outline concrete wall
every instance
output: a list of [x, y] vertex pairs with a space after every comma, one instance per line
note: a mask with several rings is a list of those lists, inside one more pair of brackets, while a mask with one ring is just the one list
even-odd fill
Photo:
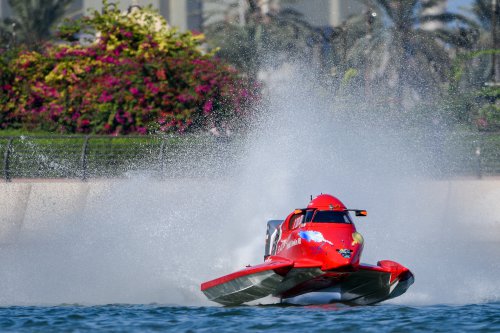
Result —
[[[50, 228], [54, 230], [54, 224], [61, 224], [70, 223], [88, 207], [96, 207], [95, 203], [111, 193], [118, 181], [94, 181], [85, 183], [76, 181], [34, 181], [24, 182], [0, 183], [0, 244], [15, 242], [17, 235], [22, 231], [30, 232], [45, 228], [50, 224]], [[393, 218], [402, 219], [410, 213], [419, 216], [422, 223], [434, 223], [437, 229], [447, 230], [450, 226], [441, 225], [452, 221], [463, 230], [470, 230], [469, 236], [485, 241], [500, 242], [500, 179], [496, 178], [480, 179], [469, 179], [445, 181], [427, 181], [418, 183], [419, 188], [415, 189], [416, 195], [401, 200], [412, 200], [410, 207], [398, 213], [397, 207], [393, 212]], [[175, 195], [176, 191], [185, 192], [186, 188], [196, 186], [196, 181], [190, 180], [166, 180], [164, 186], [174, 189], [171, 195]], [[215, 187], [222, 187], [228, 185], [218, 181], [213, 181], [206, 186]], [[432, 193], [432, 200], [425, 200], [423, 195], [419, 196], [419, 193]], [[137, 200], [141, 200], [139, 195]]]
[[[27, 183], [21, 182], [19, 183], [4, 183], [0, 184], [0, 243], [10, 242], [14, 241], [18, 233], [22, 230], [34, 230], [39, 227], [38, 222], [42, 216], [62, 216], [70, 214], [77, 214], [85, 208], [89, 191], [93, 196], [105, 186], [105, 183], [59, 182], [39, 182]], [[53, 219], [60, 224], [61, 219]]]

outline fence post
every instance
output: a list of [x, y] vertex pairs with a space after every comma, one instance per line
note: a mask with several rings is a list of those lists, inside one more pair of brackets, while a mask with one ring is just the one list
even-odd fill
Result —
[[482, 177], [482, 171], [481, 154], [481, 150], [482, 146], [483, 136], [480, 134], [477, 144], [475, 152], [477, 160], [477, 175], [478, 179], [481, 179]]
[[82, 181], [86, 181], [87, 179], [87, 162], [88, 146], [89, 136], [86, 136], [84, 140], [81, 157], [81, 171], [82, 171], [81, 175], [81, 179]]
[[165, 142], [165, 138], [162, 138], [162, 142], [161, 142], [159, 158], [160, 160], [160, 179], [163, 180], [164, 178], [165, 170], [164, 151], [166, 143]]
[[4, 178], [6, 182], [10, 182], [11, 181], [10, 170], [10, 165], [9, 161], [12, 148], [13, 141], [13, 137], [10, 137], [7, 144], [7, 147], [4, 154]]

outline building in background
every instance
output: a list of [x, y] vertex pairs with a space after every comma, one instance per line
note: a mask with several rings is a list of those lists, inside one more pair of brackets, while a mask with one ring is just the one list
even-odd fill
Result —
[[[150, 5], [154, 8], [158, 9], [160, 13], [167, 21], [170, 25], [175, 26], [182, 30], [192, 30], [201, 31], [203, 16], [203, 0], [121, 0], [119, 3], [119, 8], [124, 11], [128, 10], [129, 7], [137, 5], [139, 6], [146, 7]], [[72, 7], [77, 8], [77, 10], [70, 14], [85, 15], [91, 9], [102, 9], [102, 0], [76, 0]]]
[[[120, 0], [118, 5], [121, 10], [126, 11], [131, 6], [137, 5], [145, 7], [150, 5], [159, 10], [160, 14], [165, 17], [167, 21], [170, 25], [178, 27], [182, 30], [190, 30], [201, 31], [203, 20], [203, 0]], [[90, 10], [102, 10], [102, 0], [74, 0], [68, 7], [66, 17], [73, 18], [77, 18], [88, 14]], [[12, 15], [12, 11], [6, 0], [0, 0], [0, 19], [8, 17]], [[114, 2], [111, 0], [108, 2]]]
[[[160, 14], [165, 17], [168, 23], [183, 30], [187, 29], [201, 31], [203, 26], [204, 15], [215, 8], [221, 8], [225, 6], [236, 6], [245, 7], [246, 0], [119, 0], [119, 9], [126, 11], [132, 5], [146, 6], [150, 5], [159, 10]], [[359, 1], [349, 0], [296, 0], [292, 1], [282, 0], [259, 0], [260, 5], [264, 8], [272, 8], [276, 7], [287, 8], [291, 8], [304, 14], [305, 19], [313, 25], [318, 26], [335, 26], [339, 25], [350, 16], [358, 14], [362, 11], [364, 6]], [[66, 18], [77, 18], [87, 14], [92, 9], [100, 10], [102, 7], [102, 0], [74, 0], [68, 7]], [[13, 14], [12, 11], [6, 0], [0, 0], [0, 20]]]
[[[331, 26], [335, 27], [340, 25], [351, 16], [363, 14], [369, 8], [360, 1], [348, 0], [298, 0], [287, 2], [286, 0], [282, 0], [282, 8], [292, 8], [302, 13], [307, 21], [313, 25], [322, 27], [327, 26]], [[446, 12], [448, 5], [448, 0], [422, 0], [423, 3], [428, 3], [432, 1], [434, 5], [424, 10], [422, 14], [427, 15], [438, 15]], [[430, 21], [422, 24], [422, 28], [428, 30], [434, 30], [444, 27], [444, 22]]]
[[66, 17], [74, 19], [78, 18], [84, 15], [84, 11], [82, 9], [84, 4], [84, 0], [73, 0], [73, 2], [69, 5], [67, 10], [66, 13]]
[[11, 16], [11, 9], [6, 0], [5, 1], [1, 0], [3, 1], [0, 1], [0, 19], [2, 19]]
[[[125, 11], [132, 5], [146, 6], [150, 5], [157, 9], [170, 25], [175, 26], [183, 30], [188, 29], [198, 31], [202, 31], [204, 20], [207, 16], [207, 12], [212, 12], [218, 8], [229, 7], [245, 9], [247, 0], [119, 0], [119, 8]], [[293, 9], [303, 14], [305, 19], [312, 25], [320, 27], [333, 26], [339, 26], [351, 16], [361, 14], [368, 9], [361, 1], [348, 0], [257, 0], [263, 8], [288, 8]], [[102, 6], [102, 0], [74, 0], [68, 7], [66, 18], [77, 18], [87, 14], [92, 9], [100, 10]], [[444, 12], [447, 7], [447, 0], [438, 0], [434, 6], [426, 10], [425, 14], [438, 14]], [[12, 11], [6, 0], [0, 0], [0, 19], [12, 16]], [[432, 21], [425, 23], [424, 28], [431, 30], [441, 27], [442, 23]]]
[[[363, 14], [367, 8], [361, 1], [355, 0], [256, 0], [255, 3], [260, 11], [261, 15], [271, 14], [281, 10], [285, 10], [290, 9], [303, 15], [303, 19], [313, 26], [322, 28], [339, 26], [350, 17], [356, 15]], [[249, 0], [203, 0], [203, 13], [206, 25], [222, 20], [233, 22], [238, 22], [244, 26], [249, 4]]]

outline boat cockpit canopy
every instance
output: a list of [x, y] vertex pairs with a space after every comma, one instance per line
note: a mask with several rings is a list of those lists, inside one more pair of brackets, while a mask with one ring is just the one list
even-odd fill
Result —
[[322, 223], [338, 223], [351, 224], [352, 222], [348, 211], [321, 210], [306, 210], [305, 218], [305, 222]]

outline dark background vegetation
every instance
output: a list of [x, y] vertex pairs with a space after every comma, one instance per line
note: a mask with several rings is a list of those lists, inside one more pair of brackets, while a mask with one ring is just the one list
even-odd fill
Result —
[[[276, 9], [264, 13], [259, 1], [248, 0], [243, 22], [230, 14], [230, 5], [223, 20], [211, 21], [204, 25], [206, 46], [216, 51], [216, 58], [238, 70], [238, 76], [258, 83], [258, 72], [278, 68], [284, 64], [296, 61], [308, 63], [333, 103], [342, 104], [345, 100], [359, 108], [367, 108], [401, 122], [416, 121], [432, 124], [445, 122], [485, 131], [497, 131], [500, 127], [498, 72], [498, 37], [495, 38], [500, 15], [492, 0], [475, 0], [468, 15], [446, 12], [435, 15], [426, 14], [426, 8], [434, 5], [439, 1], [397, 0], [373, 0], [363, 1], [366, 11], [351, 17], [338, 27], [317, 27], [306, 21], [300, 13], [290, 9]], [[23, 0], [8, 0], [14, 14], [0, 25], [0, 99], [3, 105], [11, 103], [13, 98], [9, 90], [15, 83], [16, 77], [33, 74], [18, 71], [19, 58], [34, 52], [46, 57], [57, 48], [74, 46], [77, 42], [70, 40], [85, 28], [100, 29], [96, 13], [89, 15], [92, 19], [61, 23], [65, 9], [72, 0], [54, 0], [39, 2]], [[196, 116], [215, 104], [230, 104], [231, 95], [241, 91], [233, 91], [218, 100], [212, 96], [201, 96], [200, 100], [185, 106], [191, 115], [184, 117], [183, 126], [167, 126], [166, 130], [190, 129], [197, 130], [204, 126], [190, 126], [201, 122]], [[118, 129], [118, 133], [142, 133], [145, 127], [158, 129], [159, 113], [130, 123], [128, 130]], [[76, 125], [46, 127], [41, 129], [74, 132], [105, 133], [103, 121], [84, 127]], [[2, 128], [36, 129], [41, 126], [25, 123], [34, 119], [8, 119], [6, 114], [13, 111], [2, 107]], [[181, 61], [194, 55], [169, 53], [155, 60], [163, 64], [175, 59]], [[60, 58], [33, 70], [45, 71], [48, 76], [60, 62], [69, 62]], [[172, 100], [183, 94], [197, 95], [192, 91], [179, 90], [158, 92]], [[132, 34], [122, 40], [144, 40], [148, 33], [130, 29]], [[21, 94], [29, 95], [38, 82], [24, 83]], [[122, 113], [130, 112], [137, 105], [118, 105]], [[436, 29], [424, 29], [427, 22], [441, 23]], [[206, 71], [230, 72], [229, 67], [223, 68], [219, 66]], [[252, 83], [244, 94], [256, 93], [256, 86]], [[180, 76], [193, 69], [184, 67], [178, 71]], [[12, 108], [26, 107], [26, 101], [21, 101]], [[188, 83], [195, 90], [202, 82]], [[153, 106], [163, 108], [162, 102], [155, 101]], [[171, 40], [182, 39], [182, 34], [178, 33]], [[117, 108], [113, 103], [100, 108]], [[128, 89], [121, 81], [119, 87], [124, 91]], [[102, 14], [101, 21], [113, 19]], [[121, 66], [111, 66], [113, 70], [123, 70]], [[112, 11], [114, 7], [110, 3], [107, 10]], [[47, 105], [51, 101], [36, 101]], [[117, 31], [105, 31], [111, 35]], [[30, 96], [21, 96], [29, 100]]]
[[[206, 18], [202, 35], [198, 32], [181, 32], [171, 27], [161, 30], [153, 28], [162, 17], [149, 8], [134, 9], [133, 14], [123, 15], [112, 3], [105, 2], [105, 11], [92, 13], [78, 20], [69, 21], [61, 19], [71, 0], [32, 1], [26, 0], [7, 0], [13, 9], [13, 15], [0, 24], [0, 136], [63, 134], [113, 134], [210, 133], [221, 136], [243, 133], [260, 111], [255, 106], [264, 103], [267, 83], [262, 74], [284, 71], [287, 65], [307, 65], [307, 69], [333, 110], [345, 113], [345, 117], [365, 117], [399, 131], [411, 129], [428, 129], [431, 134], [449, 141], [462, 137], [455, 146], [466, 147], [470, 168], [478, 168], [481, 153], [490, 152], [486, 158], [494, 174], [499, 160], [500, 131], [499, 44], [497, 34], [500, 17], [497, 1], [475, 0], [467, 13], [444, 12], [434, 15], [425, 13], [440, 0], [360, 0], [366, 9], [335, 27], [318, 27], [307, 21], [301, 13], [286, 7], [265, 11], [258, 0], [247, 0], [243, 16], [228, 4], [219, 19]], [[13, 147], [5, 140], [0, 146], [3, 155]], [[425, 23], [435, 22], [438, 28], [426, 29]], [[81, 155], [82, 143], [78, 142], [75, 155]], [[454, 135], [435, 134], [446, 131]]]

